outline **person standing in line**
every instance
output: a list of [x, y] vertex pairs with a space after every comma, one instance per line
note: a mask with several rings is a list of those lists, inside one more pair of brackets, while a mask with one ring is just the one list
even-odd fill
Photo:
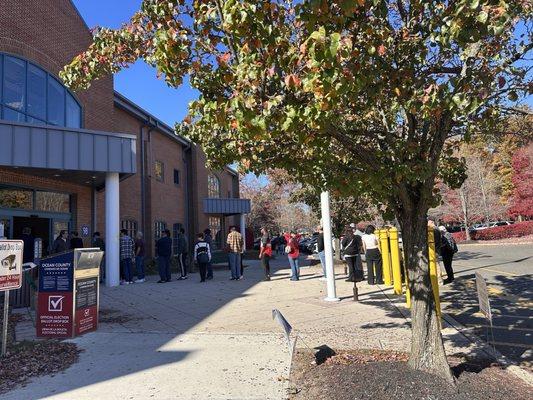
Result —
[[65, 230], [61, 230], [59, 234], [55, 240], [54, 241], [52, 249], [52, 254], [53, 254], [65, 252], [70, 249], [69, 248], [66, 237], [66, 233], [67, 234]]
[[99, 231], [93, 233], [93, 235], [91, 245], [94, 248], [99, 248], [102, 252], [103, 250], [104, 254], [101, 261], [100, 268], [100, 283], [103, 283], [105, 280], [105, 241], [101, 238], [100, 233]]
[[162, 233], [162, 237], [156, 241], [156, 253], [160, 278], [160, 280], [156, 283], [160, 283], [171, 282], [170, 259], [172, 255], [172, 240], [170, 236], [170, 232], [167, 228]]
[[434, 238], [436, 263], [438, 271], [437, 272], [439, 283], [441, 284], [443, 283], [442, 278], [442, 272], [443, 268], [441, 258], [440, 259], [442, 244], [443, 246], [441, 233], [437, 227], [436, 223], [434, 218], [428, 218], [428, 229], [432, 229]]
[[345, 282], [359, 282], [363, 280], [364, 276], [363, 269], [358, 267], [357, 259], [360, 258], [360, 253], [362, 245], [362, 240], [360, 236], [354, 234], [352, 228], [347, 228], [345, 231], [344, 237], [341, 243], [343, 249], [345, 261], [348, 267], [349, 275]]
[[454, 272], [452, 267], [453, 257], [457, 250], [457, 246], [452, 234], [448, 232], [444, 226], [439, 226], [439, 230], [441, 234], [441, 253], [445, 270], [446, 270], [447, 278], [443, 282], [444, 284], [448, 284], [454, 281]]
[[362, 239], [364, 232], [358, 229], [357, 224], [353, 223], [351, 226], [353, 230], [354, 235], [359, 237], [358, 242], [359, 240], [360, 246], [360, 251], [358, 257], [356, 257], [356, 270], [360, 270], [364, 280], [363, 264], [362, 261], [363, 248]]
[[211, 260], [211, 248], [209, 244], [205, 241], [205, 237], [204, 233], [199, 233], [197, 236], [197, 242], [194, 248], [194, 259], [198, 265], [201, 279], [200, 283], [201, 282], [206, 282], [206, 278], [207, 270], [208, 265]]
[[271, 239], [269, 234], [266, 228], [261, 229], [260, 250], [259, 257], [261, 260], [262, 264], [265, 274], [265, 280], [270, 282], [271, 278], [270, 271], [270, 266], [269, 262], [272, 255], [272, 248]]
[[181, 228], [178, 235], [178, 255], [177, 253], [178, 259], [178, 263], [180, 276], [177, 280], [183, 280], [188, 278], [187, 273], [188, 248], [188, 242], [185, 233], [185, 229]]
[[135, 260], [137, 279], [134, 283], [141, 283], [145, 282], [144, 260], [145, 256], [145, 243], [143, 239], [143, 235], [141, 232], [137, 232], [135, 242]]
[[285, 239], [284, 235], [280, 234], [279, 236], [278, 234], [277, 249], [278, 254], [285, 254], [285, 247], [287, 243]]
[[77, 231], [73, 231], [72, 233], [71, 231], [70, 248], [71, 249], [82, 248], [84, 247], [83, 242], [83, 241], [80, 237], [79, 239], [78, 233]]
[[24, 227], [22, 231], [21, 239], [23, 242], [23, 263], [33, 262], [35, 257], [35, 239], [31, 233], [31, 227]]
[[319, 225], [318, 229], [319, 235], [318, 233], [317, 242], [317, 249], [318, 255], [321, 265], [323, 274], [321, 278], [318, 279], [324, 281], [326, 280], [326, 266], [325, 251], [324, 238], [323, 227]]
[[243, 251], [244, 243], [242, 235], [238, 232], [235, 226], [231, 226], [230, 231], [227, 237], [228, 260], [230, 265], [231, 273], [231, 280], [240, 280], [240, 266], [241, 256]]
[[[379, 284], [383, 284], [382, 271], [382, 263], [381, 254], [378, 245], [378, 239], [374, 233], [376, 228], [372, 225], [368, 225], [362, 238], [363, 246], [366, 256], [367, 271], [368, 279], [368, 284], [372, 285]], [[374, 273], [374, 267], [375, 269], [375, 276]]]
[[121, 268], [123, 272], [124, 280], [124, 284], [133, 284], [132, 267], [132, 261], [134, 258], [134, 243], [133, 239], [129, 236], [126, 229], [121, 229], [120, 234], [120, 260]]
[[[204, 240], [209, 246], [210, 252], [212, 248], [212, 244], [213, 238], [212, 240], [211, 230], [208, 228], [204, 230]], [[211, 256], [210, 259], [207, 265], [207, 272], [206, 279], [209, 280], [213, 279], [213, 269], [211, 260]]]
[[285, 253], [287, 253], [289, 263], [291, 267], [291, 281], [299, 281], [300, 272], [299, 263], [299, 237], [295, 231], [291, 231], [290, 233], [285, 234], [285, 240], [287, 244], [285, 249]]

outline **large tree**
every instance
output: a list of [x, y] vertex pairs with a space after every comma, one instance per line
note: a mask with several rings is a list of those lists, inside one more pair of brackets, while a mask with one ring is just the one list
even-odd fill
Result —
[[459, 184], [465, 173], [459, 162], [453, 162], [453, 150], [445, 145], [449, 137], [468, 138], [469, 130], [479, 119], [490, 120], [500, 104], [521, 99], [532, 87], [528, 63], [521, 62], [531, 49], [531, 1], [525, 0], [214, 0], [145, 0], [140, 11], [121, 30], [96, 29], [92, 46], [68, 65], [61, 76], [70, 87], [86, 88], [91, 80], [118, 70], [141, 58], [153, 65], [171, 86], [179, 86], [187, 74], [191, 85], [199, 91], [199, 99], [191, 103], [183, 132], [203, 147], [212, 165], [239, 161], [245, 169], [260, 173], [273, 166], [283, 168], [300, 181], [318, 188], [353, 193], [365, 192], [397, 217], [401, 227], [412, 298], [412, 344], [409, 364], [414, 368], [430, 371], [452, 380], [444, 349], [429, 278], [426, 214], [435, 201], [434, 185], [439, 172], [447, 183]]

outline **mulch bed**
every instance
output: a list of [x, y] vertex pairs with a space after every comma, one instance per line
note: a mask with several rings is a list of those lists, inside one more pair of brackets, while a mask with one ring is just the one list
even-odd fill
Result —
[[531, 387], [521, 380], [508, 373], [499, 366], [485, 362], [468, 361], [457, 359], [450, 359], [450, 363], [457, 378], [457, 387], [453, 387], [434, 375], [410, 369], [407, 364], [408, 354], [396, 352], [374, 350], [344, 351], [319, 361], [317, 365], [314, 353], [308, 350], [298, 350], [294, 356], [290, 379], [290, 400], [395, 400], [412, 399], [423, 400], [525, 400], [531, 398]]
[[[44, 340], [32, 342], [28, 341], [14, 342], [15, 324], [25, 318], [20, 314], [11, 314], [9, 318], [8, 331], [7, 353], [5, 357], [0, 359], [0, 395], [20, 385], [24, 385], [28, 380], [37, 376], [54, 374], [66, 369], [76, 362], [80, 353], [75, 344], [63, 342], [55, 340]], [[0, 327], [2, 323], [2, 315], [0, 315]]]

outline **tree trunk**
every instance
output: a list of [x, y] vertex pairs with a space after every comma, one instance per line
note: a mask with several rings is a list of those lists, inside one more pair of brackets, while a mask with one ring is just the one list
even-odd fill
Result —
[[437, 316], [429, 272], [427, 223], [426, 216], [428, 207], [414, 201], [400, 210], [397, 216], [402, 228], [402, 237], [409, 279], [411, 298], [412, 337], [409, 364], [412, 368], [429, 372], [437, 375], [449, 382], [455, 382], [447, 361], [440, 329], [440, 322]]
[[469, 219], [467, 202], [465, 196], [464, 192], [462, 188], [460, 188], [459, 191], [461, 202], [462, 209], [463, 213], [463, 217], [465, 228], [465, 230], [466, 240], [470, 240], [470, 234], [468, 221]]

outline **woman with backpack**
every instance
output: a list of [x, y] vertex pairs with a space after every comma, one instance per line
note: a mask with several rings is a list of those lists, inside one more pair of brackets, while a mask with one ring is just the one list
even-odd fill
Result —
[[194, 259], [198, 265], [201, 279], [201, 283], [206, 281], [207, 267], [211, 260], [211, 249], [209, 244], [204, 239], [204, 233], [199, 233], [197, 236], [198, 240], [195, 246], [194, 251]]
[[300, 273], [299, 264], [299, 235], [297, 235], [295, 231], [290, 231], [292, 232], [284, 234], [286, 242], [285, 253], [287, 254], [292, 274], [290, 280], [293, 281], [298, 281]]
[[447, 274], [447, 278], [442, 283], [447, 284], [453, 282], [454, 278], [454, 274], [452, 266], [453, 258], [454, 255], [457, 251], [457, 246], [452, 234], [448, 232], [444, 226], [439, 226], [439, 230], [441, 234], [441, 244], [440, 253], [442, 257], [443, 264]]
[[357, 261], [360, 256], [362, 245], [362, 240], [360, 236], [354, 234], [352, 228], [348, 227], [345, 231], [344, 237], [341, 243], [341, 247], [343, 251], [345, 261], [348, 267], [349, 274], [346, 280], [348, 282], [361, 282], [364, 278], [363, 270], [358, 267], [363, 265]]

